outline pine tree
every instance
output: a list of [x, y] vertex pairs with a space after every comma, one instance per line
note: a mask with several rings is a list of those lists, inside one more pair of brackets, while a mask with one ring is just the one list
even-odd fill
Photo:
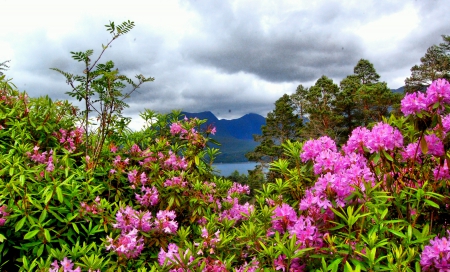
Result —
[[[261, 127], [262, 135], [254, 135], [254, 140], [261, 143], [255, 148], [255, 150], [246, 154], [246, 156], [250, 161], [254, 161], [266, 166], [266, 164], [274, 161], [280, 158], [284, 158], [283, 150], [281, 145], [288, 140], [295, 141], [300, 139], [300, 133], [302, 126], [302, 120], [298, 114], [295, 114], [295, 107], [289, 95], [285, 94], [275, 102], [275, 109], [267, 114], [266, 120], [266, 124]], [[270, 171], [268, 175], [270, 176]]]
[[444, 78], [450, 81], [450, 36], [442, 35], [444, 42], [438, 45], [434, 45], [428, 48], [424, 56], [420, 59], [421, 63], [420, 65], [414, 65], [411, 69], [411, 76], [405, 79], [405, 92], [407, 93], [414, 92], [420, 90], [424, 91], [431, 83], [433, 81], [439, 78]]
[[337, 85], [333, 83], [333, 80], [325, 76], [318, 79], [314, 86], [310, 87], [306, 95], [307, 104], [306, 105], [306, 110], [308, 121], [302, 132], [302, 136], [306, 138], [315, 138], [326, 135], [334, 138], [337, 134], [337, 125], [341, 117], [335, 114], [334, 110], [336, 99], [339, 89]]

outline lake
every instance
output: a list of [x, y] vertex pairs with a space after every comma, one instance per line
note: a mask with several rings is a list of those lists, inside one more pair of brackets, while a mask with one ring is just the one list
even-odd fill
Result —
[[248, 174], [247, 170], [253, 170], [257, 164], [258, 163], [252, 162], [244, 162], [240, 163], [217, 163], [213, 164], [213, 168], [216, 170], [220, 171], [220, 175], [225, 176], [229, 176], [233, 172], [236, 170], [241, 174], [245, 174], [246, 175]]

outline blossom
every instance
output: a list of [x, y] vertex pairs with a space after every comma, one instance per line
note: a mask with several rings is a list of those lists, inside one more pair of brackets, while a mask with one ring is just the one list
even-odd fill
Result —
[[164, 185], [164, 187], [176, 186], [181, 187], [185, 187], [187, 186], [187, 182], [183, 180], [183, 177], [173, 177], [171, 178], [166, 180], [163, 185]]
[[157, 229], [166, 233], [174, 233], [176, 232], [178, 227], [178, 223], [174, 220], [176, 216], [175, 212], [173, 211], [160, 210], [157, 214], [156, 216], [155, 225], [155, 229]]
[[365, 146], [369, 149], [370, 153], [379, 152], [377, 151], [386, 150], [384, 151], [394, 150], [394, 148], [399, 148], [403, 147], [403, 137], [401, 133], [398, 129], [393, 127], [388, 124], [383, 123], [379, 122], [372, 128], [371, 133], [367, 135], [367, 140]]
[[143, 230], [141, 231], [148, 232], [152, 228], [153, 224], [151, 221], [152, 217], [149, 211], [137, 211], [127, 205], [125, 209], [121, 208], [116, 214], [116, 223], [112, 227], [119, 229], [123, 232], [128, 232], [134, 229]]
[[127, 258], [135, 258], [139, 256], [142, 251], [144, 247], [144, 241], [142, 237], [138, 237], [138, 229], [133, 229], [128, 232], [122, 232], [117, 240], [114, 240], [107, 235], [107, 241], [106, 250], [112, 250], [116, 251], [120, 255], [124, 256]]
[[273, 212], [272, 219], [272, 228], [276, 231], [280, 232], [281, 234], [283, 233], [289, 228], [293, 227], [297, 220], [297, 215], [293, 208], [287, 204], [283, 203], [282, 205], [277, 207]]
[[144, 195], [142, 196], [138, 194], [135, 194], [136, 200], [142, 205], [147, 207], [156, 205], [158, 203], [159, 199], [159, 195], [157, 190], [155, 186], [149, 187], [142, 186], [141, 189], [142, 192], [144, 192]]
[[250, 192], [250, 187], [247, 185], [243, 185], [235, 182], [234, 181], [232, 186], [228, 191], [228, 196], [231, 196], [233, 194], [249, 194]]
[[5, 223], [7, 219], [7, 218], [10, 214], [11, 213], [7, 212], [7, 208], [9, 208], [5, 205], [2, 205], [0, 208], [0, 226], [3, 226]]
[[81, 272], [81, 268], [79, 267], [75, 268], [77, 269], [72, 269], [74, 265], [71, 260], [66, 257], [64, 257], [64, 258], [58, 265], [58, 261], [56, 260], [52, 262], [51, 267], [49, 270], [49, 272], [59, 272], [61, 268], [63, 272]]
[[443, 164], [443, 166], [438, 165], [433, 171], [434, 178], [437, 180], [450, 179], [450, 172], [448, 166], [448, 162], [446, 159]]
[[428, 106], [431, 107], [436, 103], [438, 102], [448, 104], [450, 103], [450, 84], [444, 79], [437, 79], [436, 81], [435, 79], [427, 89], [426, 94], [428, 102]]
[[342, 148], [346, 154], [349, 154], [353, 152], [359, 153], [363, 153], [364, 152], [363, 148], [364, 144], [367, 140], [368, 135], [370, 134], [370, 130], [364, 127], [356, 127], [352, 132], [347, 142]]
[[438, 108], [438, 112], [440, 112], [444, 109], [444, 105], [450, 103], [450, 84], [444, 79], [437, 79], [431, 83], [431, 84], [427, 89], [426, 93], [418, 92], [410, 94], [405, 95], [401, 102], [401, 111], [406, 115], [404, 116], [415, 114], [419, 112], [424, 110], [428, 111], [432, 111], [436, 103], [440, 103], [440, 106]]
[[[222, 211], [219, 216], [219, 220], [221, 221], [225, 219], [238, 221], [243, 219], [246, 217], [250, 216], [251, 213], [254, 212], [254, 206], [249, 204], [247, 201], [244, 205], [241, 205], [236, 197], [230, 197], [230, 196], [223, 200], [223, 201], [227, 202], [233, 205], [230, 209]], [[221, 208], [221, 204], [218, 200], [217, 202], [219, 209]]]
[[446, 134], [447, 133], [450, 131], [450, 114], [447, 115], [442, 117], [442, 122], [443, 130]]
[[326, 136], [322, 136], [316, 140], [309, 140], [305, 142], [303, 146], [301, 155], [300, 156], [303, 162], [313, 159], [319, 155], [322, 151], [327, 150], [333, 151], [336, 152], [337, 150], [336, 144], [330, 137]]
[[[168, 265], [166, 266], [175, 265], [183, 265], [179, 262], [181, 262], [180, 251], [179, 247], [175, 244], [170, 242], [167, 249], [167, 253], [162, 247], [158, 255], [158, 262], [161, 266]], [[182, 272], [186, 271], [190, 271], [191, 270], [186, 270], [182, 268], [177, 269], [176, 268], [169, 270], [172, 271], [178, 271]], [[191, 255], [188, 260], [188, 264], [190, 264], [194, 261], [194, 257]], [[190, 255], [190, 250], [188, 249], [187, 248], [183, 254], [185, 258], [189, 253]]]
[[428, 105], [428, 102], [426, 97], [424, 93], [418, 92], [414, 93], [405, 95], [401, 102], [401, 109], [402, 113], [406, 116], [418, 113], [419, 112], [426, 109]]
[[420, 263], [424, 271], [436, 271], [433, 269], [439, 269], [439, 271], [450, 271], [450, 232], [448, 232], [449, 237], [444, 237], [440, 238], [436, 237], [432, 240], [430, 240], [430, 245], [425, 246], [423, 251], [421, 255], [421, 259]]

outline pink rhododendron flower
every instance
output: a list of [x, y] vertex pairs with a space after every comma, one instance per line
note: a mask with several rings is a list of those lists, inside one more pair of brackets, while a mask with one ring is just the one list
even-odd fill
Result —
[[108, 236], [107, 241], [106, 250], [114, 250], [119, 255], [125, 256], [127, 258], [135, 258], [139, 256], [142, 251], [144, 247], [144, 241], [142, 237], [138, 237], [138, 229], [133, 229], [128, 232], [122, 232], [117, 240], [115, 241]]
[[401, 103], [401, 109], [402, 113], [406, 116], [413, 114], [415, 114], [421, 111], [426, 109], [428, 105], [428, 102], [424, 93], [419, 92], [415, 92], [417, 93], [406, 94], [402, 100]]
[[175, 212], [173, 211], [160, 210], [157, 214], [156, 216], [155, 225], [155, 229], [157, 229], [161, 231], [161, 232], [170, 233], [176, 233], [176, 232], [178, 228], [178, 223], [174, 220], [176, 216]]
[[2, 205], [1, 207], [0, 205], [0, 226], [3, 226], [5, 223], [7, 219], [7, 218], [10, 214], [11, 213], [7, 212], [8, 207], [6, 205]]
[[382, 150], [389, 151], [396, 149], [394, 148], [399, 148], [403, 147], [403, 137], [399, 130], [385, 123], [379, 122], [372, 129], [370, 133], [367, 137], [367, 141], [366, 141], [365, 145], [371, 153], [377, 152]]
[[434, 168], [436, 169], [433, 169], [433, 175], [436, 180], [442, 180], [449, 179], [450, 181], [450, 172], [448, 166], [447, 160], [445, 160], [442, 166], [439, 165]]
[[437, 271], [435, 270], [444, 271], [450, 271], [450, 232], [448, 232], [449, 237], [444, 237], [440, 238], [436, 237], [430, 241], [430, 245], [425, 246], [420, 259], [421, 259], [420, 263], [424, 271]]
[[[66, 257], [63, 257], [65, 258], [61, 261], [60, 261], [58, 266], [58, 260], [53, 261], [49, 270], [49, 272], [57, 272], [61, 271], [66, 272], [81, 272], [81, 268], [79, 267], [78, 267], [75, 269], [73, 269], [74, 264], [73, 264], [71, 260]], [[59, 265], [60, 265], [62, 266], [60, 267]], [[61, 268], [62, 270], [59, 269]]]
[[364, 127], [356, 127], [352, 132], [347, 142], [342, 148], [346, 154], [349, 154], [354, 152], [359, 153], [364, 153], [363, 146], [364, 146], [364, 142], [366, 142], [369, 134], [370, 134], [370, 130]]
[[300, 156], [303, 162], [313, 159], [319, 155], [322, 151], [327, 150], [333, 151], [336, 152], [337, 148], [336, 144], [331, 138], [327, 136], [323, 136], [316, 140], [309, 140], [305, 142], [303, 146], [301, 155]]
[[416, 114], [419, 112], [424, 110], [428, 111], [432, 111], [435, 104], [440, 103], [438, 110], [438, 112], [443, 112], [445, 104], [450, 104], [450, 84], [444, 79], [437, 79], [431, 83], [431, 84], [427, 89], [426, 93], [418, 92], [410, 94], [405, 95], [401, 102], [401, 111], [406, 115]]
[[142, 186], [141, 189], [141, 191], [145, 194], [143, 195], [135, 194], [136, 200], [143, 206], [148, 207], [153, 206], [157, 204], [159, 200], [159, 195], [157, 190], [155, 186], [149, 187]]
[[272, 218], [272, 229], [279, 232], [281, 234], [282, 234], [288, 230], [289, 228], [293, 227], [298, 219], [297, 214], [293, 208], [287, 204], [284, 203], [280, 206], [276, 207], [271, 218]]

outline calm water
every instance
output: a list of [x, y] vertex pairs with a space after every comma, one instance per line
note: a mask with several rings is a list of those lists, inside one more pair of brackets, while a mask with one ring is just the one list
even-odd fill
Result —
[[236, 170], [241, 174], [248, 174], [247, 170], [253, 170], [257, 164], [258, 163], [252, 162], [245, 162], [241, 163], [221, 163], [213, 164], [213, 166], [216, 170], [220, 171], [220, 175], [225, 176], [229, 176], [233, 172]]

